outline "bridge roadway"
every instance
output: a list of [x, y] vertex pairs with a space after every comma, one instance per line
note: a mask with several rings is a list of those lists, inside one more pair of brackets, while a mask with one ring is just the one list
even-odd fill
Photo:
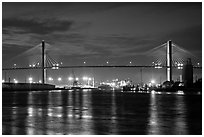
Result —
[[[143, 65], [97, 65], [99, 66], [94, 65], [84, 66], [86, 65], [82, 65], [80, 66], [59, 66], [58, 65], [58, 69], [69, 68], [155, 68], [155, 66], [151, 65], [148, 66], [147, 64], [147, 66]], [[12, 68], [2, 68], [2, 70], [17, 70], [32, 69], [42, 69], [42, 67], [14, 67]], [[56, 69], [57, 67], [52, 67], [48, 66], [50, 67], [43, 67], [46, 69], [51, 69], [55, 68]], [[198, 69], [202, 69], [202, 67], [196, 66], [195, 66], [192, 68]], [[166, 68], [168, 66], [161, 66], [162, 68]], [[177, 68], [177, 66], [172, 66], [173, 68]]]

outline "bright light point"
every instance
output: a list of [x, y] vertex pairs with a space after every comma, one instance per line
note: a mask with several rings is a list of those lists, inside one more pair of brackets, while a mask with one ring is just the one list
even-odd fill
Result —
[[88, 77], [84, 77], [81, 79], [85, 80], [88, 80]]
[[157, 91], [153, 90], [152, 89], [151, 94], [155, 94], [156, 92]]
[[184, 93], [184, 92], [179, 90], [177, 93], [178, 94], [183, 95]]
[[155, 84], [155, 80], [151, 80], [151, 83], [154, 84]]
[[52, 77], [49, 77], [48, 80], [51, 81], [53, 80]]
[[62, 115], [60, 114], [58, 114], [57, 117], [62, 117]]
[[85, 64], [86, 64], [86, 62], [82, 62]]
[[31, 65], [34, 67], [35, 67], [35, 64]]
[[116, 83], [112, 82], [111, 85], [113, 87], [117, 86], [116, 85]]
[[57, 66], [59, 66], [58, 62], [56, 65]]
[[39, 83], [42, 83], [41, 79], [40, 81], [39, 79]]
[[63, 64], [61, 61], [61, 66]]
[[16, 64], [13, 65], [16, 66]]
[[79, 79], [77, 76], [76, 78], [77, 82]]
[[6, 80], [2, 80], [3, 84], [5, 81]]
[[34, 79], [31, 77], [29, 77], [29, 81], [32, 81]]
[[32, 65], [29, 65], [29, 67], [32, 67]]
[[133, 62], [130, 61], [129, 63], [131, 64]]
[[18, 83], [19, 82], [15, 79], [14, 78], [14, 83]]
[[60, 77], [59, 76], [58, 81], [61, 81], [63, 79]]
[[196, 63], [199, 65], [200, 65], [200, 63]]
[[71, 77], [68, 78], [69, 82], [70, 81], [74, 79]]
[[110, 62], [107, 61], [106, 63], [108, 64]]
[[88, 80], [91, 80], [91, 78], [88, 78]]

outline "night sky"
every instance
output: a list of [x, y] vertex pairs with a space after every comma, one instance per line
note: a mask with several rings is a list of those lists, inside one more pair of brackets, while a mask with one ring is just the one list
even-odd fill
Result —
[[[153, 59], [150, 55], [146, 55], [147, 51], [164, 43], [168, 40], [171, 40], [175, 43], [198, 57], [201, 62], [202, 50], [202, 3], [136, 3], [98, 3], [78, 3], [26, 3], [7, 3], [3, 2], [2, 7], [2, 40], [2, 58], [3, 68], [8, 67], [12, 67], [14, 63], [19, 67], [26, 67], [40, 58], [40, 49], [32, 48], [39, 44], [44, 40], [48, 43], [47, 52], [51, 58], [63, 63], [63, 65], [83, 65], [84, 60], [89, 65], [100, 65], [105, 64], [108, 60], [110, 65], [126, 65], [131, 61], [133, 65], [150, 65]], [[85, 75], [95, 77], [97, 81], [108, 80], [115, 78], [124, 79], [129, 78], [136, 82], [141, 80], [139, 69], [87, 69], [65, 69], [58, 71], [55, 70], [48, 72], [48, 76], [56, 77], [60, 76], [66, 78], [74, 73], [79, 77]], [[143, 80], [147, 82], [154, 77], [158, 82], [166, 79], [164, 69], [158, 70], [147, 69], [143, 71]], [[23, 82], [25, 71], [20, 70], [18, 73], [11, 71], [6, 75], [12, 75], [11, 78], [16, 78]], [[28, 73], [37, 79], [40, 79], [40, 72], [27, 70], [26, 73]], [[177, 79], [177, 70], [174, 74], [174, 79]]]

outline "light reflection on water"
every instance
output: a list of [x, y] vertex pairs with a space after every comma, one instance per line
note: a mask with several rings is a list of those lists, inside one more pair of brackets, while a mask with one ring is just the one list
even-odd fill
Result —
[[49, 91], [39, 92], [41, 91], [27, 92], [3, 93], [3, 111], [2, 122], [3, 134], [26, 134], [30, 135], [37, 134], [109, 134], [183, 134], [201, 134], [202, 122], [201, 123], [202, 115], [201, 110], [202, 112], [201, 104], [202, 100], [201, 96], [192, 96], [170, 95], [131, 93], [119, 92], [113, 91], [105, 92], [93, 91], [89, 90], [79, 91], [69, 90], [71, 91]]
[[[151, 94], [149, 111], [150, 115], [148, 124], [149, 126], [148, 130], [148, 134], [153, 134], [157, 135], [162, 134], [188, 134], [187, 130], [186, 117], [186, 107], [183, 98], [183, 96], [174, 95], [174, 98], [172, 98], [173, 100], [171, 104], [167, 106], [166, 104], [160, 104], [162, 103], [158, 101], [161, 100], [161, 96], [159, 96], [155, 94]], [[164, 113], [171, 113], [171, 115], [168, 115]], [[168, 96], [164, 97], [167, 99]]]
[[[91, 123], [87, 124], [87, 120], [91, 118], [91, 111], [88, 111], [88, 108], [90, 108], [90, 103], [87, 101], [91, 99], [90, 98], [89, 95], [83, 95], [83, 92], [48, 92], [47, 95], [47, 102], [45, 102], [46, 98], [42, 100], [40, 99], [36, 101], [37, 94], [29, 93], [28, 98], [29, 98], [28, 103], [29, 104], [27, 111], [28, 111], [27, 122], [27, 130], [26, 128], [27, 134], [92, 134], [93, 134], [90, 127]], [[78, 126], [82, 130], [81, 133], [78, 132]], [[39, 106], [36, 106], [36, 102], [37, 102]], [[33, 123], [37, 124], [37, 126], [33, 125]]]

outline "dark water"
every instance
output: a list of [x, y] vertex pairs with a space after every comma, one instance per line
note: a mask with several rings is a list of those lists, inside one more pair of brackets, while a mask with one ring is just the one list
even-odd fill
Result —
[[202, 134], [202, 95], [170, 95], [135, 93], [113, 92], [114, 91], [106, 92], [84, 90], [82, 91], [47, 91], [17, 92], [7, 93], [3, 92], [2, 97], [3, 101], [2, 116], [2, 130], [3, 134], [79, 134], [95, 134], [99, 135], [104, 134], [142, 134], [198, 134]]

